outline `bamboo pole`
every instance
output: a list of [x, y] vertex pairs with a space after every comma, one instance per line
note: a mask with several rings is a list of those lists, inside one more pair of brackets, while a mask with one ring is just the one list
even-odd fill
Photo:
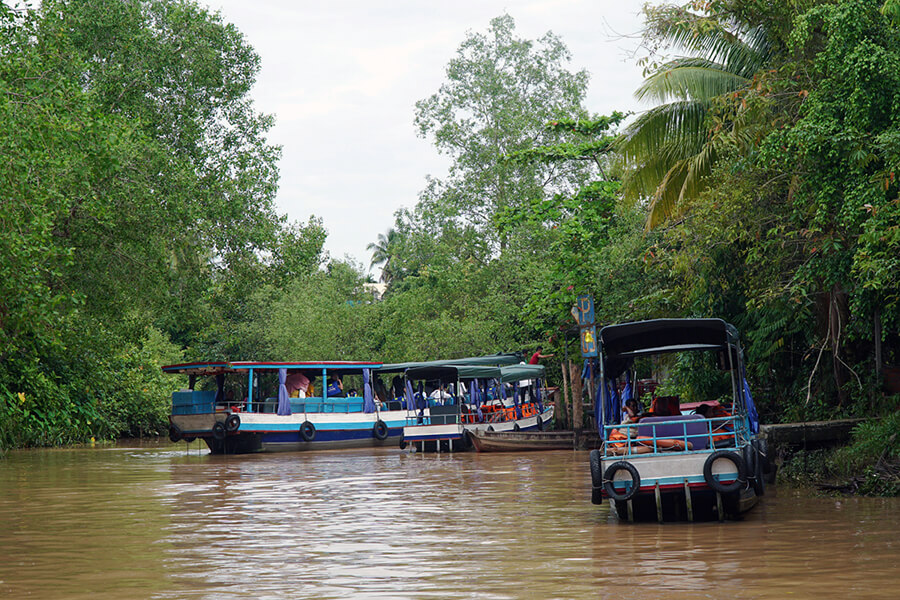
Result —
[[565, 430], [568, 428], [569, 414], [568, 409], [571, 404], [568, 402], [569, 392], [568, 387], [567, 366], [565, 361], [561, 361], [562, 378], [562, 395], [561, 402], [562, 406], [560, 408], [559, 413], [563, 422], [562, 426]]

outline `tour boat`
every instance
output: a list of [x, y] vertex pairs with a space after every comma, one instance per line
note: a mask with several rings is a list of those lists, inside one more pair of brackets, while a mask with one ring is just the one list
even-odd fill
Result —
[[[403, 434], [402, 446], [409, 444], [422, 451], [465, 450], [471, 447], [471, 434], [490, 431], [540, 431], [553, 417], [553, 405], [543, 405], [541, 380], [544, 376], [544, 366], [519, 364], [498, 367], [442, 364], [444, 365], [412, 367], [405, 371], [407, 405], [412, 407]], [[425, 394], [423, 390], [426, 381], [436, 389], [430, 394]], [[419, 391], [413, 392], [414, 383], [418, 383]]]
[[[201, 362], [164, 366], [163, 372], [189, 376], [189, 387], [173, 393], [170, 421], [170, 438], [174, 441], [202, 438], [214, 454], [283, 451], [381, 446], [398, 443], [408, 414], [406, 410], [382, 410], [375, 400], [372, 382], [373, 372], [383, 364], [375, 362], [334, 361], [330, 362]], [[329, 396], [328, 380], [343, 380], [346, 387], [348, 375], [360, 380], [360, 395], [348, 397]], [[198, 378], [212, 378], [205, 390], [195, 389]], [[311, 391], [310, 382], [316, 380], [317, 394], [306, 396], [304, 391]]]
[[[758, 438], [758, 417], [746, 380], [741, 347], [736, 328], [720, 319], [660, 319], [606, 326], [599, 333], [599, 389], [596, 409], [599, 432], [604, 441], [601, 448], [591, 451], [592, 503], [601, 504], [605, 498], [612, 502], [620, 519], [665, 521], [733, 518], [750, 509], [764, 493], [764, 471], [767, 466], [765, 441]], [[624, 376], [627, 381], [626, 390], [632, 385], [634, 361], [677, 352], [711, 353], [717, 369], [728, 374], [722, 384], [730, 388], [729, 401], [724, 403], [711, 399], [683, 415], [678, 396], [655, 397], [650, 413], [631, 423], [623, 423], [619, 379]]]
[[[497, 354], [452, 360], [389, 364], [377, 362], [331, 361], [307, 362], [197, 362], [164, 366], [163, 372], [188, 376], [188, 388], [173, 392], [169, 436], [172, 441], [202, 439], [214, 454], [330, 449], [398, 445], [409, 414], [405, 400], [389, 398], [380, 377], [404, 372], [409, 368], [449, 363], [484, 364], [512, 364], [521, 360], [521, 354]], [[343, 382], [343, 389], [328, 389], [329, 380]], [[352, 382], [358, 384], [356, 395], [350, 389]]]

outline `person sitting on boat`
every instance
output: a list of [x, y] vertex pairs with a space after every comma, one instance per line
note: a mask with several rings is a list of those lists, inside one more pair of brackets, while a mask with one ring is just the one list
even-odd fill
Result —
[[429, 395], [429, 399], [434, 401], [439, 404], [443, 404], [448, 403], [449, 400], [452, 400], [453, 396], [449, 392], [444, 389], [443, 385], [441, 385], [434, 389]]
[[339, 376], [333, 376], [329, 379], [329, 383], [327, 389], [327, 397], [344, 397], [347, 395], [344, 394], [342, 381]]
[[639, 421], [641, 417], [640, 413], [641, 413], [637, 400], [633, 398], [627, 400], [623, 409], [623, 423], [635, 423]]
[[301, 372], [295, 372], [287, 376], [285, 383], [290, 398], [306, 398], [310, 382], [309, 378]]

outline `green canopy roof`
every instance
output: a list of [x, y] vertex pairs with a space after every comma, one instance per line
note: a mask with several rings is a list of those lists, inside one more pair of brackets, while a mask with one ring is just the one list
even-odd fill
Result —
[[504, 366], [500, 369], [501, 373], [501, 382], [508, 383], [518, 381], [543, 378], [545, 374], [545, 368], [543, 365], [523, 364], [516, 364], [514, 365]]
[[409, 368], [406, 372], [407, 378], [412, 380], [441, 381], [445, 383], [452, 383], [458, 380], [475, 379], [492, 379], [501, 377], [501, 371], [500, 367], [474, 365], [435, 365], [431, 366], [421, 366]]
[[410, 368], [405, 372], [410, 380], [439, 380], [445, 382], [454, 382], [458, 380], [477, 379], [498, 379], [504, 383], [509, 383], [518, 381], [538, 379], [544, 377], [545, 369], [543, 365], [531, 365], [519, 364], [496, 367], [473, 365], [442, 365], [419, 366]]
[[471, 365], [472, 366], [492, 366], [513, 365], [522, 361], [522, 355], [518, 353], [498, 353], [498, 354], [466, 358], [413, 362], [385, 364], [378, 368], [376, 372], [385, 373], [396, 373], [403, 372], [411, 368], [442, 366]]

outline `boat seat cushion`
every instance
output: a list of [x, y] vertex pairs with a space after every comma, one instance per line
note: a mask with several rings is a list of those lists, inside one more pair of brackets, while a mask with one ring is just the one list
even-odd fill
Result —
[[655, 436], [659, 439], [671, 438], [676, 439], [684, 439], [686, 426], [687, 441], [691, 442], [694, 450], [702, 450], [708, 448], [709, 438], [709, 428], [707, 420], [701, 415], [692, 414], [690, 415], [649, 417], [643, 419], [639, 422], [638, 431], [639, 436], [653, 437], [655, 428]]

